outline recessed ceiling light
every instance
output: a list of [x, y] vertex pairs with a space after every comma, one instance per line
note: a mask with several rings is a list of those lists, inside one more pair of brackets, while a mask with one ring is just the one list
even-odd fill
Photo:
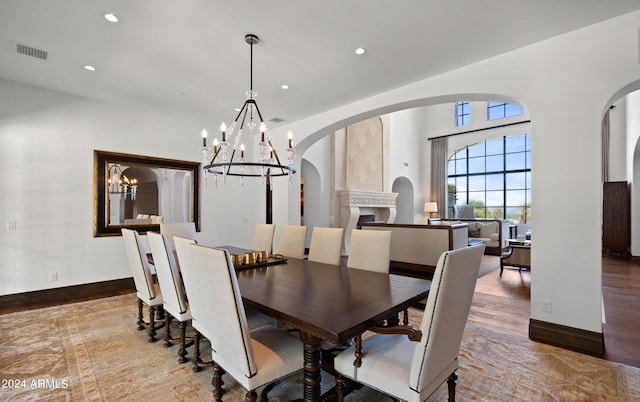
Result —
[[355, 53], [358, 55], [362, 55], [366, 53], [366, 49], [361, 47], [355, 49]]
[[105, 15], [104, 13], [104, 18], [108, 21], [114, 23], [118, 22], [119, 20], [119, 19], [115, 14], [111, 13], [106, 13]]
[[93, 66], [89, 65], [85, 65], [84, 68], [85, 70], [90, 71], [94, 71], [97, 69]]
[[290, 86], [287, 84], [283, 84], [282, 83], [281, 88], [285, 90], [290, 89]]

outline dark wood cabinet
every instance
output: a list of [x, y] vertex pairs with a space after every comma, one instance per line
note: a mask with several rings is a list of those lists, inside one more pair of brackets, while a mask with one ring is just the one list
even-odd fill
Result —
[[626, 257], [630, 256], [630, 233], [631, 229], [630, 214], [630, 197], [629, 184], [625, 181], [619, 182], [603, 182], [603, 201], [602, 246], [604, 252], [610, 252], [619, 253]]

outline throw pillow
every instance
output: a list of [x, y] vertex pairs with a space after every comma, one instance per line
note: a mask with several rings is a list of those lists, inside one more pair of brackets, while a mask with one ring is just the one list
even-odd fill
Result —
[[480, 230], [479, 228], [471, 229], [470, 227], [469, 232], [469, 237], [474, 238], [479, 238], [480, 236]]
[[480, 237], [483, 238], [490, 238], [492, 234], [497, 234], [498, 232], [498, 222], [493, 221], [495, 222], [479, 223], [480, 233]]

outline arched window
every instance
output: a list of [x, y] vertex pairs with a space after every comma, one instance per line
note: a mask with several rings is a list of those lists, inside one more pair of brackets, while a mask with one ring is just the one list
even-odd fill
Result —
[[477, 218], [507, 219], [514, 223], [531, 223], [531, 146], [530, 135], [524, 135], [508, 136], [491, 139], [466, 146], [455, 151], [448, 159], [448, 216], [453, 216], [453, 205], [476, 204], [475, 214]]

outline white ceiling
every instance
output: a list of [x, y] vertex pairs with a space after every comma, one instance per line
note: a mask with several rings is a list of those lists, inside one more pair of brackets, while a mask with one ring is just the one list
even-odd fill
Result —
[[[1, 0], [0, 5], [0, 78], [58, 91], [175, 116], [212, 128], [235, 117], [234, 108], [242, 106], [249, 83], [249, 47], [243, 39], [246, 33], [260, 36], [260, 43], [254, 47], [254, 88], [264, 119], [281, 118], [287, 123], [365, 97], [450, 70], [585, 26], [639, 9], [639, 0], [395, 0], [336, 0], [314, 1], [290, 0], [253, 1], [191, 0]], [[17, 42], [48, 51], [47, 61], [19, 54], [15, 50]], [[102, 16], [111, 11], [121, 19], [117, 24], [107, 22]], [[355, 56], [354, 49], [360, 45], [369, 51], [363, 56]], [[88, 63], [98, 69], [91, 73], [82, 68]], [[286, 91], [279, 88], [284, 82], [292, 87]]]

